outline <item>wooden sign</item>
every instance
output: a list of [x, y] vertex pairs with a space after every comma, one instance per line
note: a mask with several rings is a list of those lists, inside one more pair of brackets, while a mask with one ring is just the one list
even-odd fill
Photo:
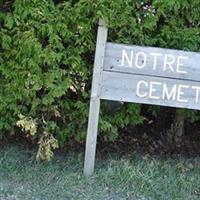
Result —
[[139, 103], [148, 104], [167, 106], [200, 110], [200, 55], [199, 53], [176, 50], [129, 45], [110, 43], [107, 42], [107, 29], [104, 21], [100, 20], [98, 29], [96, 50], [94, 67], [92, 85], [88, 126], [84, 168], [84, 173], [87, 177], [92, 174], [94, 169], [97, 133], [100, 104], [100, 99]]

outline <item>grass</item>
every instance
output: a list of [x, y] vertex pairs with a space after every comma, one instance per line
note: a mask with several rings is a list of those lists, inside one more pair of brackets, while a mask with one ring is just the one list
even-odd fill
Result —
[[7, 145], [0, 148], [0, 199], [3, 200], [73, 200], [148, 200], [195, 200], [200, 199], [200, 158], [183, 158], [169, 159], [155, 158], [134, 153], [121, 156], [114, 154], [104, 155], [104, 159], [101, 155], [97, 155], [97, 160], [95, 174], [89, 178], [84, 177], [82, 172], [83, 164], [83, 153], [67, 153], [64, 155], [56, 155], [54, 159], [49, 163], [39, 163], [34, 160], [34, 152], [29, 150], [25, 150], [18, 146], [14, 145]]

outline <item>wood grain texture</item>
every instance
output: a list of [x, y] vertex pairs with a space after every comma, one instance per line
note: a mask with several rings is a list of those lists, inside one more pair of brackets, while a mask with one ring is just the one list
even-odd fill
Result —
[[[106, 46], [105, 58], [104, 69], [106, 71], [114, 71], [123, 73], [134, 74], [142, 74], [150, 76], [163, 77], [181, 79], [187, 80], [200, 81], [200, 53], [191, 52], [176, 50], [159, 48], [149, 47], [144, 47], [132, 45], [128, 45], [111, 43], [107, 43]], [[134, 55], [138, 52], [143, 52], [147, 55], [146, 66], [142, 69], [138, 69], [135, 65], [135, 58], [133, 55], [133, 65], [131, 68], [126, 61], [124, 66], [121, 66], [122, 60], [122, 50], [125, 50], [129, 55], [132, 50]], [[164, 58], [165, 55], [172, 55], [176, 60], [178, 56], [189, 57], [185, 60], [180, 61], [183, 62], [183, 66], [180, 67], [188, 72], [186, 73], [176, 73], [175, 69], [177, 64], [177, 60], [173, 63], [174, 73], [168, 69], [163, 72]], [[154, 60], [152, 53], [158, 53], [164, 56], [158, 56], [156, 66], [156, 70], [153, 70]], [[142, 65], [143, 60], [141, 55], [138, 59], [138, 64]]]
[[100, 105], [100, 86], [102, 75], [103, 66], [104, 60], [105, 48], [107, 37], [107, 28], [105, 24], [104, 20], [99, 20], [99, 24], [97, 36], [97, 40], [95, 58], [93, 73], [92, 86], [90, 104], [89, 116], [87, 134], [86, 147], [85, 152], [84, 173], [87, 177], [93, 174], [94, 169], [95, 157], [96, 149], [96, 145], [98, 126], [99, 113]]
[[[185, 108], [194, 109], [200, 110], [200, 102], [199, 97], [197, 103], [196, 100], [197, 90], [191, 87], [200, 87], [200, 83], [198, 82], [165, 78], [154, 77], [154, 78], [148, 76], [142, 75], [136, 75], [121, 73], [104, 71], [103, 74], [101, 93], [101, 99], [110, 100], [129, 102], [158, 105], [165, 106], [181, 108]], [[181, 101], [178, 101], [178, 89], [176, 91], [174, 100], [172, 97], [168, 99], [162, 99], [163, 89], [163, 83], [168, 87], [169, 91], [173, 88], [174, 84], [178, 88], [178, 86], [185, 86], [186, 88], [182, 87], [180, 91], [184, 93], [179, 96]], [[141, 84], [140, 91], [141, 94], [145, 94], [148, 93], [144, 98], [137, 96], [136, 91], [138, 82], [142, 80], [149, 84], [147, 85]], [[156, 89], [152, 93], [152, 95], [159, 99], [154, 99], [149, 97], [149, 88], [151, 82], [155, 83], [159, 83], [159, 85], [153, 85], [153, 89]], [[181, 102], [182, 100], [188, 102]]]

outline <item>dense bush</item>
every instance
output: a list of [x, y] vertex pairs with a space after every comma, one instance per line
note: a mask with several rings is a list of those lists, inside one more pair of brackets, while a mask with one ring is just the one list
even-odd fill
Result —
[[[0, 24], [0, 124], [1, 135], [14, 133], [19, 126], [34, 141], [39, 141], [39, 147], [38, 157], [48, 160], [52, 154], [51, 149], [63, 144], [67, 140], [74, 138], [79, 141], [85, 137], [88, 117], [89, 97], [91, 85], [91, 78], [94, 58], [97, 24], [99, 18], [103, 16], [109, 25], [109, 35], [108, 40], [123, 43], [163, 47], [199, 51], [200, 45], [200, 14], [199, 0], [182, 0], [178, 1], [170, 0], [166, 1], [154, 0], [150, 1], [130, 0], [71, 0], [67, 1], [51, 0], [5, 0], [1, 3]], [[128, 125], [142, 123], [143, 118], [140, 114], [140, 105], [126, 104], [117, 109], [114, 116], [112, 111], [108, 111], [106, 103], [103, 103], [101, 111], [100, 126], [105, 138], [114, 139], [117, 135], [118, 129]], [[186, 115], [194, 120], [198, 120], [198, 113], [189, 111]]]

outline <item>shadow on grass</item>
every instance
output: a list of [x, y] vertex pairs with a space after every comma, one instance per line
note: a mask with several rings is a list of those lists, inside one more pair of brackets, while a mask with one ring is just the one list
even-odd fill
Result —
[[96, 200], [119, 200], [123, 199], [138, 200], [163, 200], [167, 199], [176, 200], [200, 199], [200, 158], [186, 158], [180, 157], [175, 159], [154, 157], [136, 152], [119, 155], [117, 153], [97, 154], [96, 167], [94, 175], [89, 178], [83, 177], [83, 162], [84, 156], [83, 152], [75, 153], [76, 152], [57, 153], [54, 159], [48, 163], [35, 161], [35, 155], [34, 151], [15, 144], [4, 144], [0, 150], [0, 199], [4, 200], [7, 199], [34, 199], [49, 200], [53, 199]]

